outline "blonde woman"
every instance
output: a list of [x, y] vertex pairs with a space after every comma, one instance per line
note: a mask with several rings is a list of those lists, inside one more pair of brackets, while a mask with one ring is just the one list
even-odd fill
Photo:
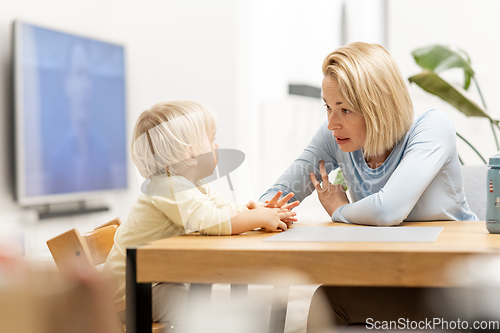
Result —
[[[397, 225], [404, 221], [455, 220], [478, 220], [466, 202], [462, 184], [461, 170], [456, 148], [455, 130], [449, 118], [440, 110], [430, 110], [414, 120], [413, 106], [405, 83], [392, 56], [380, 45], [357, 42], [349, 44], [334, 51], [325, 58], [323, 65], [322, 95], [327, 113], [327, 122], [320, 128], [304, 151], [269, 190], [261, 197], [261, 201], [268, 200], [280, 190], [284, 195], [294, 192], [293, 200], [301, 201], [316, 189], [322, 205], [334, 221], [370, 225]], [[341, 169], [352, 201], [350, 203], [342, 186], [330, 184], [327, 175], [337, 167]]]
[[[440, 110], [430, 110], [415, 119], [412, 103], [405, 83], [394, 60], [385, 48], [379, 45], [358, 42], [349, 44], [334, 51], [325, 58], [323, 65], [322, 95], [327, 113], [327, 122], [321, 126], [304, 151], [259, 200], [268, 200], [280, 190], [285, 195], [294, 192], [293, 200], [301, 201], [315, 190], [323, 206], [333, 221], [380, 226], [398, 225], [403, 221], [460, 220], [478, 220], [466, 202], [462, 182], [461, 169], [457, 153], [455, 131], [450, 119]], [[425, 303], [426, 295], [432, 295], [436, 308], [445, 301], [435, 291], [419, 288], [398, 288], [322, 287], [317, 294], [325, 292], [334, 312], [333, 316], [338, 325], [370, 325], [369, 320], [397, 320], [401, 318], [419, 319], [432, 318], [430, 310]], [[351, 202], [342, 185], [333, 185], [328, 180], [328, 174], [338, 167], [342, 170]], [[314, 296], [310, 311], [310, 318], [319, 312], [320, 297]]]

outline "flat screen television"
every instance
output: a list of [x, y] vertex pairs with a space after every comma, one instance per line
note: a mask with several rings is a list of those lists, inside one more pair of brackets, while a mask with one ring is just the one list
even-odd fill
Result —
[[124, 46], [114, 43], [47, 28], [17, 20], [14, 24], [14, 83], [15, 107], [16, 198], [23, 207], [65, 202], [81, 202], [98, 197], [110, 191], [121, 191], [127, 188], [126, 107]]

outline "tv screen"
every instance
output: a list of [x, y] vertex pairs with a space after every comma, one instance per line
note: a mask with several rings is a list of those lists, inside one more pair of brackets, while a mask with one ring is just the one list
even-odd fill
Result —
[[127, 188], [126, 129], [124, 46], [46, 28], [16, 20], [14, 24], [14, 49], [16, 144], [16, 191], [18, 201], [25, 205], [84, 199], [104, 191], [112, 191]]

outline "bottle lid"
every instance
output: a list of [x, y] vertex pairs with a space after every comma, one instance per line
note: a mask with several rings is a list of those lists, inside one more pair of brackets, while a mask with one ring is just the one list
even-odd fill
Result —
[[489, 166], [496, 167], [500, 167], [500, 152], [498, 152], [496, 153], [490, 157], [489, 162]]

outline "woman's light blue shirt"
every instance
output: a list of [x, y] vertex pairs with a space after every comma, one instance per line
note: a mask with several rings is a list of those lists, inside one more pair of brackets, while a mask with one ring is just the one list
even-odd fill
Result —
[[259, 200], [267, 200], [280, 190], [286, 194], [294, 191], [293, 201], [302, 200], [313, 192], [314, 188], [309, 177], [309, 172], [313, 172], [320, 181], [319, 162], [324, 160], [327, 174], [338, 167], [342, 170], [352, 203], [340, 207], [333, 213], [332, 220], [367, 225], [396, 225], [404, 221], [461, 220], [477, 220], [476, 216], [470, 209], [466, 201], [462, 184], [461, 168], [457, 152], [454, 125], [444, 112], [437, 110], [430, 110], [416, 119], [405, 137], [398, 142], [385, 162], [379, 168], [371, 169], [364, 160], [362, 150], [347, 153], [340, 149], [326, 123], [321, 126], [307, 147], [278, 180]]

